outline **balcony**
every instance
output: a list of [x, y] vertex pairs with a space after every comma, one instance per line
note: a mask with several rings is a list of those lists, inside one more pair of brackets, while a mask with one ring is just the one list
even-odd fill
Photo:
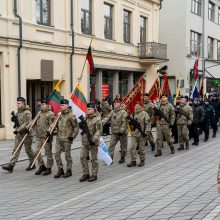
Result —
[[147, 42], [145, 43], [139, 43], [139, 50], [140, 58], [140, 62], [147, 63], [159, 63], [168, 61], [167, 56], [167, 46], [166, 44], [162, 44], [154, 42]]

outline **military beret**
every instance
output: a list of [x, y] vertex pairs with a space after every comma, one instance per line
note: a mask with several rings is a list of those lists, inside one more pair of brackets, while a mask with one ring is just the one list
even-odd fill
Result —
[[66, 99], [62, 99], [60, 102], [60, 104], [64, 104], [68, 105], [69, 103], [70, 102]]
[[160, 96], [162, 97], [166, 97], [168, 96], [164, 93]]
[[144, 93], [144, 96], [149, 96], [149, 94], [148, 93]]
[[186, 94], [185, 99], [189, 99], [189, 98]]
[[91, 102], [87, 104], [87, 108], [94, 108], [94, 110], [96, 106], [95, 103]]
[[49, 104], [48, 103], [48, 99], [44, 98], [43, 97], [40, 101], [41, 101], [41, 103]]
[[26, 101], [27, 100], [23, 97], [17, 97], [17, 102], [22, 101], [24, 104]]
[[180, 99], [184, 98], [186, 97], [182, 95], [181, 94]]

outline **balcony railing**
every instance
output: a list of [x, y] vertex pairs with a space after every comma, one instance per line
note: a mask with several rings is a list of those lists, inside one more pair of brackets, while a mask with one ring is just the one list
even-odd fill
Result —
[[147, 42], [145, 43], [139, 43], [139, 48], [140, 58], [143, 59], [154, 59], [167, 60], [167, 46], [166, 44], [162, 44], [153, 42]]

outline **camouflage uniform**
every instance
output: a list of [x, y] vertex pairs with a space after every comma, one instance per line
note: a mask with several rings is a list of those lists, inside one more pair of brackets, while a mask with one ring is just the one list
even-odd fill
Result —
[[110, 145], [109, 149], [108, 149], [111, 156], [113, 159], [115, 147], [119, 139], [120, 143], [120, 150], [121, 156], [123, 159], [126, 155], [127, 150], [128, 134], [128, 128], [127, 113], [122, 106], [121, 108], [116, 109], [111, 118], [111, 132], [112, 130]]
[[[109, 101], [103, 101], [101, 102], [101, 106], [100, 110], [101, 108], [102, 119], [103, 119], [110, 113], [112, 109], [108, 102]], [[107, 134], [108, 136], [109, 132], [110, 123], [109, 125], [109, 123], [105, 123], [103, 126], [103, 134]]]
[[[13, 155], [17, 148], [19, 144], [25, 135], [26, 133], [25, 131], [27, 130], [28, 126], [32, 119], [32, 115], [29, 107], [27, 105], [25, 108], [21, 109], [19, 109], [17, 115], [20, 127], [15, 129], [18, 133], [15, 137], [15, 145], [12, 154]], [[34, 158], [34, 154], [33, 150], [31, 146], [33, 141], [33, 136], [31, 132], [29, 132], [24, 142], [25, 150], [25, 151], [29, 159], [30, 164], [33, 162]], [[22, 148], [20, 148], [12, 159], [11, 158], [10, 164], [14, 167], [18, 159], [21, 149]]]
[[188, 149], [189, 137], [189, 126], [191, 125], [193, 118], [193, 112], [191, 107], [186, 103], [180, 103], [179, 107], [178, 108], [185, 112], [188, 115], [189, 119], [185, 118], [187, 117], [181, 114], [177, 114], [176, 120], [178, 132], [178, 136], [179, 142], [182, 148], [182, 145], [183, 147], [185, 142], [186, 144]]
[[[72, 112], [71, 107], [68, 107], [66, 110], [61, 112], [61, 115], [59, 121], [58, 119], [57, 128], [57, 135], [56, 148], [55, 157], [57, 165], [57, 166], [59, 170], [63, 168], [63, 165], [61, 157], [61, 152], [64, 151], [65, 153], [65, 157], [67, 164], [67, 170], [71, 170], [72, 168], [71, 146], [71, 144], [68, 138], [73, 138], [73, 139], [78, 135], [79, 129], [78, 123], [76, 117]], [[50, 126], [50, 130], [52, 128], [53, 124]]]
[[[39, 117], [37, 120], [36, 125], [35, 131], [36, 133], [36, 153], [38, 153], [45, 141], [47, 137], [46, 135], [49, 128], [53, 122], [55, 118], [54, 114], [51, 110], [50, 112], [50, 108], [45, 109], [47, 110], [41, 110]], [[52, 140], [50, 140], [45, 146], [45, 154], [47, 158], [47, 168], [52, 168], [53, 164], [52, 145]], [[38, 158], [38, 162], [39, 166], [44, 166], [44, 162], [43, 159], [40, 154]]]
[[[150, 100], [148, 101], [144, 104], [144, 110], [148, 113], [149, 117], [150, 117], [151, 125], [153, 125], [155, 121], [154, 110], [153, 111], [154, 106], [152, 102]], [[151, 145], [155, 145], [154, 138], [153, 140], [153, 135], [151, 129], [150, 130], [150, 134], [148, 136], [148, 138], [147, 138]]]
[[89, 168], [88, 164], [87, 157], [89, 150], [91, 153], [92, 170], [92, 174], [93, 176], [97, 176], [98, 170], [99, 165], [97, 156], [99, 144], [99, 141], [102, 134], [102, 123], [100, 115], [96, 112], [93, 113], [93, 114], [86, 116], [86, 122], [91, 136], [94, 143], [94, 145], [93, 146], [89, 145], [88, 139], [86, 134], [83, 134], [82, 139], [82, 146], [80, 154], [80, 158], [82, 166], [83, 171], [83, 175], [89, 175]]
[[159, 151], [161, 151], [161, 149], [163, 141], [163, 136], [164, 136], [168, 144], [172, 149], [173, 147], [173, 142], [171, 134], [171, 130], [170, 126], [172, 126], [174, 125], [175, 118], [175, 114], [174, 107], [167, 101], [165, 102], [161, 102], [161, 104], [159, 106], [159, 110], [170, 120], [171, 124], [172, 125], [169, 125], [167, 121], [163, 118], [158, 118], [157, 116], [157, 141], [156, 139], [157, 149]]
[[[140, 160], [143, 161], [145, 160], [145, 140], [146, 140], [139, 131], [140, 130], [136, 129], [131, 131], [131, 147], [130, 151], [131, 155], [131, 161], [135, 161], [136, 163], [136, 147], [139, 145], [140, 156]], [[139, 110], [141, 111], [135, 111], [134, 115], [134, 119], [140, 124], [142, 131], [147, 135], [145, 136], [149, 137], [151, 130], [151, 124], [149, 115], [143, 110]]]

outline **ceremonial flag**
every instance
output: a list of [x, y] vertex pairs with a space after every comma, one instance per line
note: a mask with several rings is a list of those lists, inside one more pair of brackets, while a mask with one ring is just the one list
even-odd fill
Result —
[[202, 80], [202, 83], [199, 91], [199, 95], [202, 99], [203, 97], [203, 93], [204, 95], [203, 91], [204, 87], [203, 89], [204, 85], [203, 87], [204, 80]]
[[86, 58], [88, 62], [89, 65], [90, 75], [92, 75], [94, 71], [94, 64], [93, 59], [91, 45], [88, 50]]
[[121, 105], [125, 107], [125, 109], [127, 109], [129, 114], [133, 113], [134, 111], [134, 106], [135, 102], [139, 101], [143, 106], [144, 102], [143, 95], [145, 91], [145, 83], [146, 79], [145, 76], [142, 76], [134, 86], [131, 90], [124, 98], [121, 103]]
[[199, 98], [199, 95], [197, 87], [196, 86], [193, 92], [193, 99], [198, 98]]
[[156, 79], [154, 83], [149, 92], [150, 100], [151, 98], [152, 103], [156, 103], [154, 102], [159, 99], [159, 94], [160, 96], [159, 92], [160, 94], [160, 84], [159, 79]]
[[70, 98], [69, 103], [72, 108], [72, 110], [76, 116], [77, 118], [78, 119], [82, 114], [84, 117], [87, 109], [87, 102], [81, 87], [80, 84], [78, 84], [75, 89], [72, 93], [72, 94]]
[[197, 58], [194, 64], [193, 70], [194, 76], [194, 77], [197, 81], [199, 75], [198, 72], [198, 64], [199, 58]]
[[62, 81], [63, 80], [59, 80], [59, 81], [56, 85], [53, 91], [50, 95], [48, 99], [49, 100], [49, 104], [52, 108], [52, 110], [56, 116], [61, 110], [60, 105], [60, 101], [62, 98], [60, 91], [60, 85]]

